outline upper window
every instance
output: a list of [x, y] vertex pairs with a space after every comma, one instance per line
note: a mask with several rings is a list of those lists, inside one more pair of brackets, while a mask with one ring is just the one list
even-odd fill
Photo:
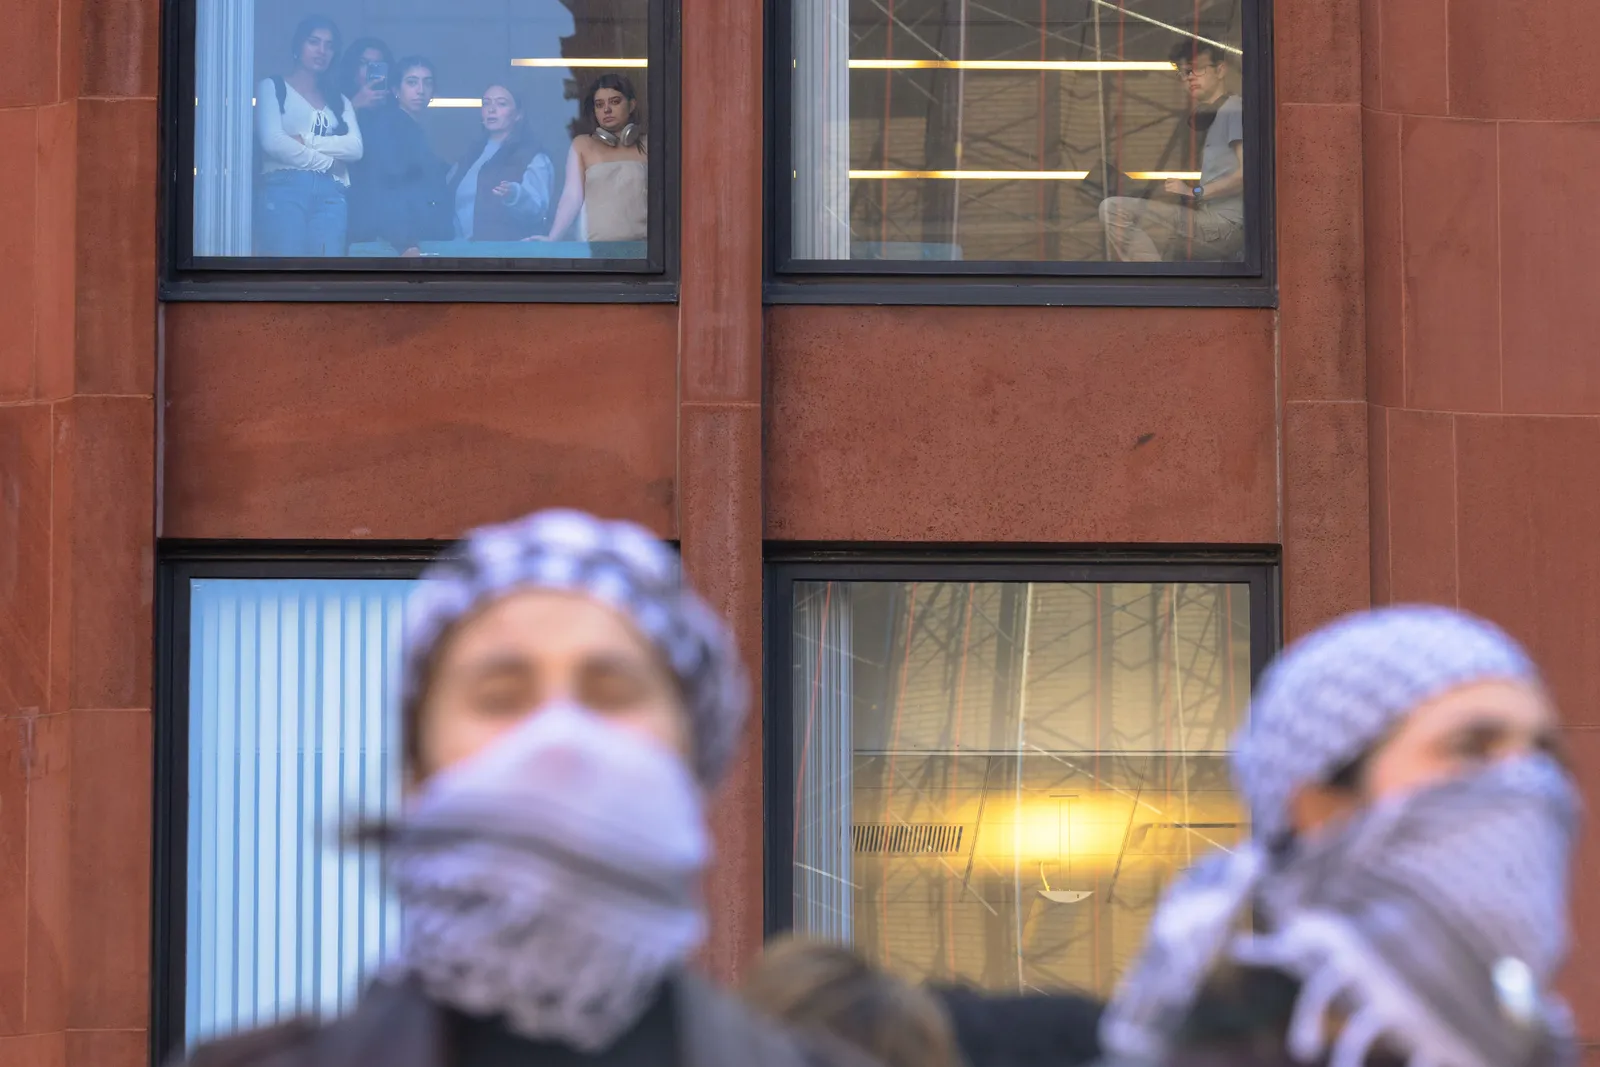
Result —
[[805, 272], [1155, 274], [1260, 275], [1264, 151], [1255, 132], [1265, 111], [1253, 42], [1255, 0], [994, 0], [975, 4], [925, 0], [791, 0], [781, 27], [789, 55], [777, 88], [788, 131], [774, 188], [783, 270]]
[[177, 3], [178, 47], [193, 59], [175, 71], [178, 100], [194, 100], [190, 115], [178, 115], [172, 237], [180, 268], [415, 270], [421, 268], [661, 271], [665, 246], [662, 215], [669, 114], [663, 70], [663, 0], [532, 0], [512, 5], [436, 0], [200, 0]]

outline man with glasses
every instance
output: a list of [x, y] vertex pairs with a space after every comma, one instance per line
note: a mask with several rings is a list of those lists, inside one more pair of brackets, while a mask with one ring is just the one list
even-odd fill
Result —
[[1230, 58], [1224, 47], [1204, 41], [1185, 41], [1173, 49], [1170, 59], [1187, 89], [1192, 109], [1188, 123], [1197, 135], [1203, 135], [1200, 179], [1168, 178], [1160, 192], [1149, 197], [1111, 197], [1101, 201], [1100, 214], [1112, 259], [1130, 262], [1155, 262], [1163, 259], [1161, 243], [1169, 246], [1176, 259], [1239, 260], [1244, 244], [1243, 108], [1240, 98], [1227, 92]]

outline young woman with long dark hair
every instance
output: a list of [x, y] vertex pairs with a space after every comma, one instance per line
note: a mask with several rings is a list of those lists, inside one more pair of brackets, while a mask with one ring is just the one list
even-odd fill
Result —
[[280, 257], [316, 257], [345, 255], [348, 217], [349, 164], [362, 158], [363, 144], [354, 106], [339, 89], [333, 72], [340, 45], [338, 27], [326, 16], [312, 15], [301, 21], [291, 38], [291, 69], [287, 75], [264, 78], [257, 87], [255, 119], [262, 156], [262, 172], [257, 190], [255, 248], [258, 255]]
[[575, 138], [569, 151], [563, 191], [548, 238], [534, 238], [559, 241], [583, 214], [584, 224], [581, 239], [588, 241], [645, 241], [648, 236], [648, 147], [644, 121], [633, 84], [624, 75], [609, 73], [596, 79], [585, 99], [591, 131]]

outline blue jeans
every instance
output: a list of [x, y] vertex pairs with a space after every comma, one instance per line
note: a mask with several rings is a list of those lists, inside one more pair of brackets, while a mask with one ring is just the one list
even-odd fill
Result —
[[260, 177], [257, 193], [255, 244], [256, 255], [270, 257], [341, 257], [345, 255], [348, 212], [345, 186], [328, 174], [305, 171], [270, 171]]

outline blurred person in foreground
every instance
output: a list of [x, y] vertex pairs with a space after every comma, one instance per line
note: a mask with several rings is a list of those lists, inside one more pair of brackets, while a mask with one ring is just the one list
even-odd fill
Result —
[[305, 1021], [234, 1037], [195, 1052], [192, 1064], [304, 1067], [578, 1067], [816, 1067], [831, 1062], [689, 974], [690, 957], [702, 943], [707, 925], [701, 885], [710, 854], [705, 805], [740, 736], [748, 699], [747, 679], [726, 626], [681, 580], [676, 555], [646, 530], [573, 512], [546, 512], [477, 532], [426, 572], [407, 605], [401, 680], [405, 764], [411, 787], [402, 817], [376, 830], [404, 921], [401, 951], [349, 1016], [322, 1026]]
[[965, 986], [913, 986], [877, 968], [850, 948], [824, 942], [784, 939], [772, 944], [743, 990], [751, 1005], [797, 1029], [828, 1034], [874, 1056], [882, 1067], [1079, 1067], [1099, 1057], [1097, 1026], [1102, 1006], [1094, 997], [1071, 993], [1000, 995]]
[[1568, 874], [1582, 805], [1559, 755], [1557, 716], [1533, 662], [1512, 639], [1487, 622], [1446, 608], [1406, 606], [1363, 612], [1338, 621], [1290, 647], [1266, 674], [1235, 747], [1234, 778], [1253, 819], [1252, 838], [1235, 852], [1211, 856], [1178, 881], [1157, 911], [1145, 950], [1107, 1010], [1100, 1035], [1113, 1063], [1195, 1067], [1556, 1067], [1577, 1062], [1570, 1015], [1550, 987], [1569, 946]]
[[935, 996], [874, 966], [850, 948], [831, 943], [786, 937], [771, 944], [742, 990], [746, 1002], [769, 1017], [804, 1033], [822, 1035], [868, 1055], [881, 1067], [959, 1067], [961, 1061], [951, 1023]]

